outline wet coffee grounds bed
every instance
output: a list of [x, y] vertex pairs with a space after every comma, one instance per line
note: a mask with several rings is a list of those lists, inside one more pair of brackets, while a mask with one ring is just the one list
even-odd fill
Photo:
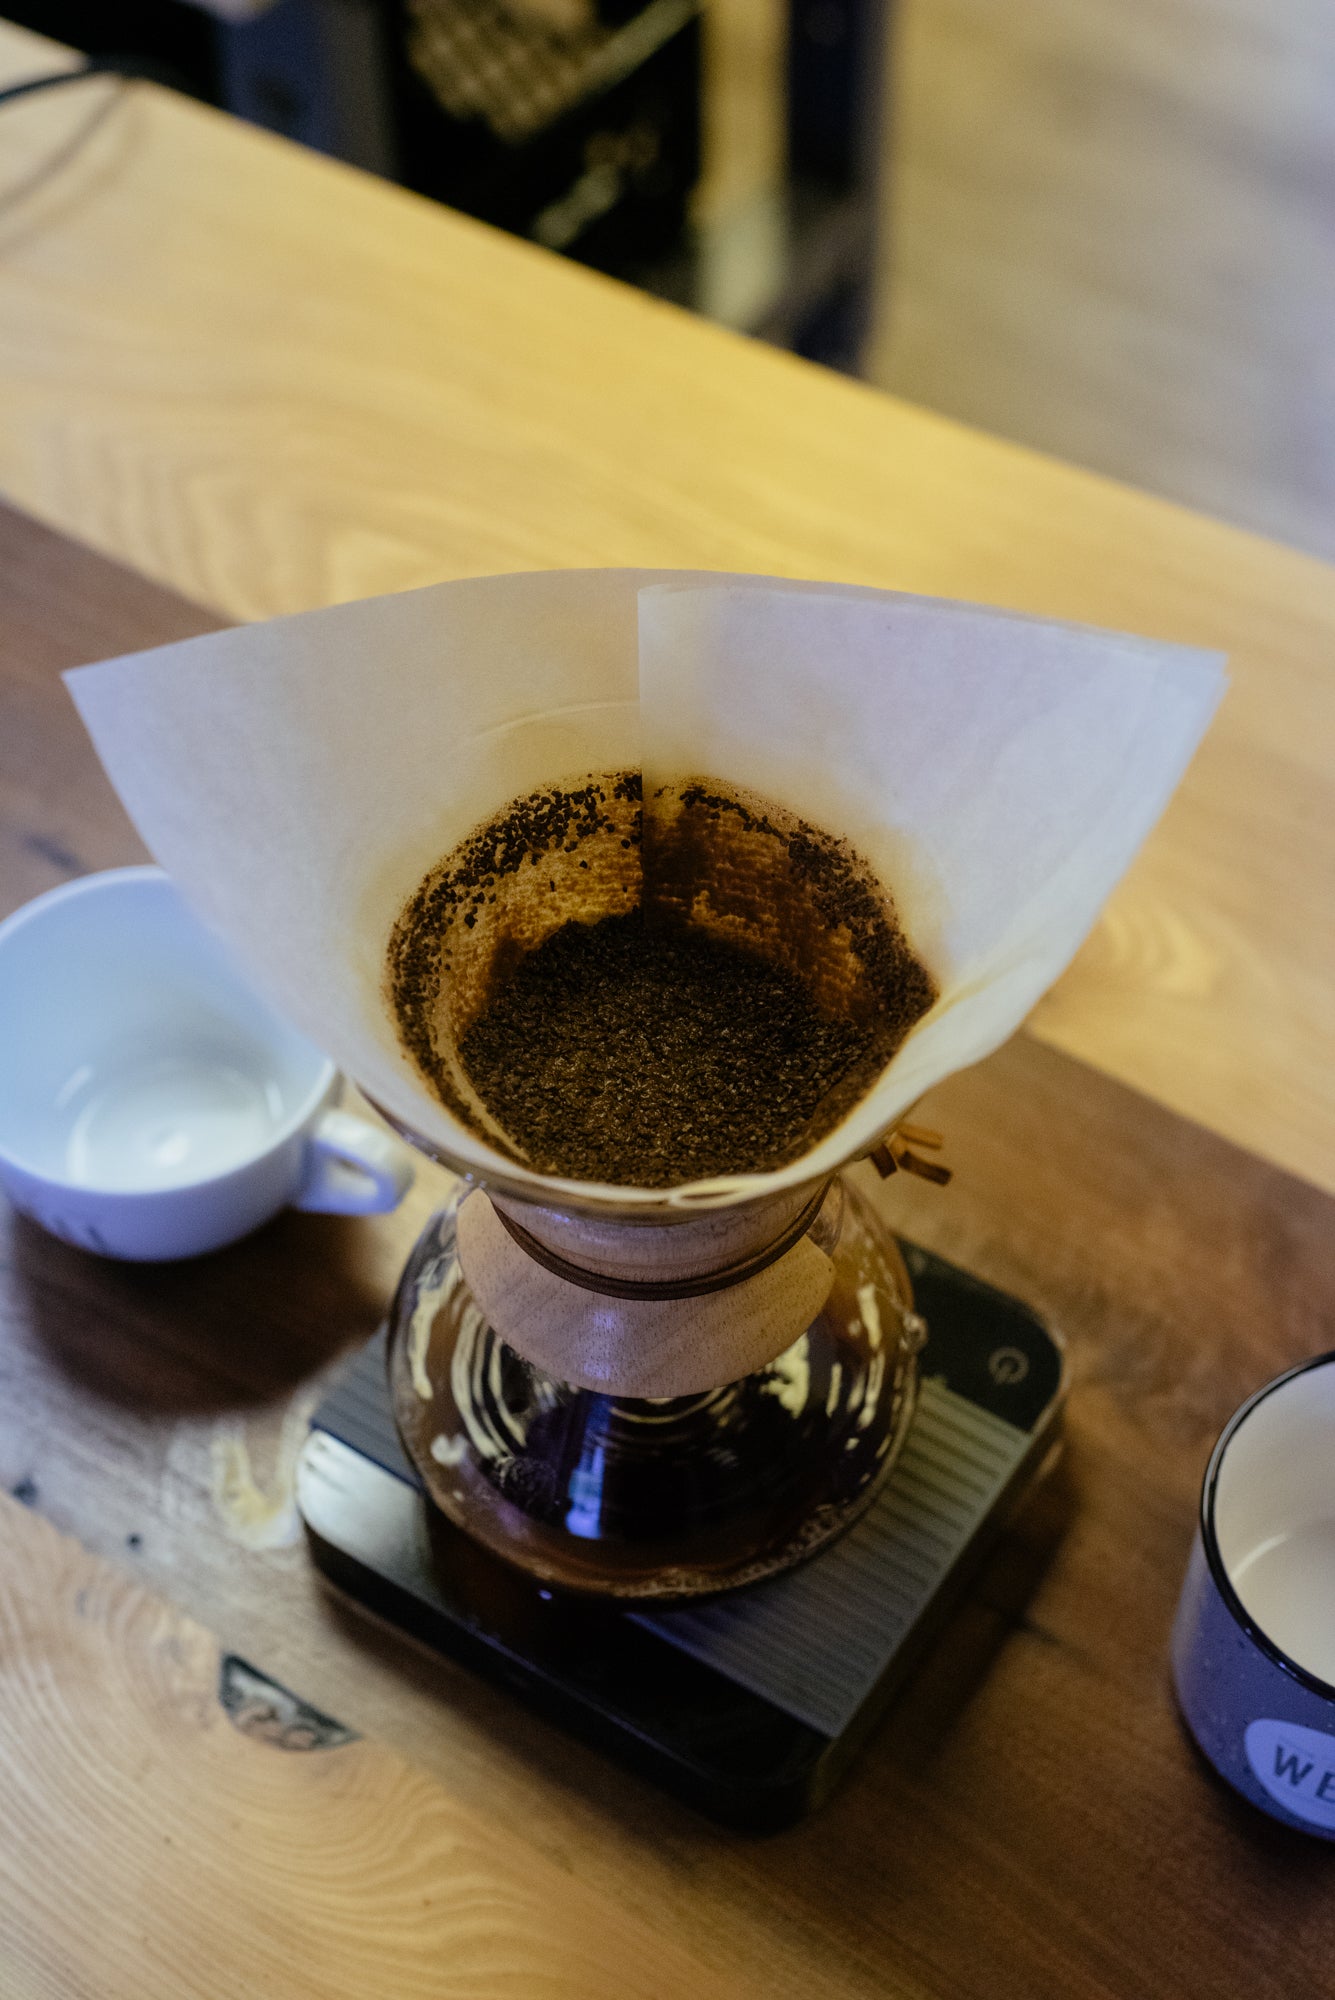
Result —
[[643, 1186], [672, 1186], [711, 1176], [774, 1169], [800, 1156], [839, 1120], [866, 1087], [886, 1056], [870, 1032], [821, 1014], [800, 979], [735, 946], [690, 930], [648, 924], [639, 910], [588, 924], [569, 922], [523, 960], [464, 1036], [459, 1053], [474, 1087], [538, 1170], [574, 1179]]

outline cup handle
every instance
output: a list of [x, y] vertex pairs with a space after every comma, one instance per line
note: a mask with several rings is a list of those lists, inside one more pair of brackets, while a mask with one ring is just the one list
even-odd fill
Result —
[[292, 1206], [307, 1212], [350, 1214], [383, 1213], [396, 1207], [413, 1183], [414, 1168], [405, 1150], [391, 1135], [344, 1111], [325, 1110], [307, 1138], [303, 1182]]

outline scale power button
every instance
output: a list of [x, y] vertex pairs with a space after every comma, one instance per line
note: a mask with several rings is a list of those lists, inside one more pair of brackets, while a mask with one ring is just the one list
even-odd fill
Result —
[[993, 1381], [1000, 1386], [1014, 1385], [1024, 1381], [1029, 1371], [1029, 1358], [1022, 1350], [1013, 1346], [1002, 1346], [992, 1351], [988, 1359], [988, 1368]]

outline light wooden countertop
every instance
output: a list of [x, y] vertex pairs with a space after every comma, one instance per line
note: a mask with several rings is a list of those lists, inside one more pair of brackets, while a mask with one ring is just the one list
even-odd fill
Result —
[[[1335, 1309], [1335, 1201], [1027, 1036], [933, 1093], [957, 1177], [947, 1190], [861, 1168], [864, 1189], [898, 1230], [1025, 1300], [1066, 1334], [1072, 1378], [1066, 1462], [987, 1568], [832, 1798], [806, 1822], [763, 1840], [723, 1831], [534, 1715], [515, 1696], [357, 1612], [321, 1583], [294, 1517], [291, 1470], [326, 1365], [373, 1330], [415, 1235], [449, 1183], [428, 1161], [397, 1213], [360, 1219], [288, 1213], [225, 1252], [164, 1267], [120, 1265], [69, 1247], [0, 1203], [0, 1490], [0, 1648], [0, 1995], [7, 2000], [768, 2000], [1201, 2000], [1205, 1994], [1324, 1994], [1335, 1941], [1330, 1849], [1266, 1820], [1205, 1776], [1174, 1713], [1165, 1653], [1209, 1445], [1231, 1410], [1273, 1372], [1329, 1344]], [[208, 628], [209, 615], [5, 507], [0, 514], [0, 916], [54, 880], [142, 855], [61, 683], [62, 667]], [[275, 1746], [263, 1676], [363, 1737], [322, 1728], [308, 1755]], [[241, 1705], [222, 1651], [250, 1665]]]
[[[0, 1768], [5, 1774], [6, 1847], [0, 1985], [8, 2000], [126, 2000], [132, 1995], [179, 2000], [521, 2000], [744, 2000], [762, 1988], [716, 1974], [681, 1940], [663, 1934], [478, 1809], [471, 1810], [402, 1758], [335, 1725], [326, 1750], [283, 1749], [284, 1729], [313, 1733], [272, 1691], [195, 1623], [0, 1494]], [[230, 1715], [219, 1700], [220, 1672], [232, 1690]]]
[[[164, 92], [97, 82], [7, 108], [0, 120], [0, 491], [38, 516], [231, 619], [249, 619], [475, 572], [585, 564], [700, 565], [855, 581], [979, 600], [1206, 645], [1229, 653], [1233, 687], [1188, 779], [1089, 943], [1032, 1019], [1031, 1032], [1331, 1192], [1335, 1185], [1335, 572], [1320, 563], [981, 435], [723, 331], [454, 214]], [[48, 43], [0, 26], [0, 77], [15, 78], [61, 59]]]
[[[481, 570], [578, 562], [714, 563], [961, 595], [1218, 646], [1233, 654], [1234, 689], [1180, 795], [1080, 960], [1023, 1035], [934, 1100], [958, 1175], [946, 1195], [900, 1176], [874, 1194], [899, 1229], [1030, 1302], [1068, 1333], [1073, 1370], [1066, 1534], [1021, 1536], [1019, 1574], [991, 1568], [837, 1795], [813, 1820], [763, 1843], [721, 1832], [534, 1718], [517, 1701], [350, 1611], [322, 1591], [290, 1515], [291, 1462], [321, 1365], [371, 1331], [441, 1179], [428, 1165], [400, 1213], [363, 1222], [291, 1214], [217, 1257], [182, 1267], [118, 1267], [62, 1245], [0, 1204], [0, 1484], [47, 1519], [0, 1500], [0, 1984], [5, 2000], [232, 2000], [232, 1995], [538, 2000], [762, 1994], [801, 2000], [1198, 2000], [1203, 1992], [1318, 1992], [1331, 1962], [1330, 1851], [1257, 1816], [1203, 1776], [1174, 1716], [1164, 1654], [1208, 1445], [1231, 1409], [1267, 1375], [1328, 1343], [1335, 1309], [1335, 943], [1325, 910], [1335, 827], [1335, 575], [1318, 564], [978, 436], [715, 330], [439, 210], [157, 92], [95, 84], [0, 112], [0, 485], [18, 505], [130, 565], [127, 572], [0, 510], [0, 913], [64, 876], [139, 852], [57, 678], [75, 661], [183, 635], [210, 622], [143, 575], [240, 619]], [[297, 1758], [242, 1728], [216, 1698], [220, 1645], [364, 1737]], [[50, 48], [0, 28], [0, 77], [43, 67]]]

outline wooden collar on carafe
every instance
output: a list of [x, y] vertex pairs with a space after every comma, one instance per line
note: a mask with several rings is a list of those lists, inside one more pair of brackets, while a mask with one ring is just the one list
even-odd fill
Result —
[[778, 1261], [812, 1227], [830, 1186], [828, 1181], [821, 1184], [809, 1202], [775, 1240], [747, 1258], [733, 1262], [717, 1270], [670, 1280], [640, 1280], [612, 1276], [571, 1262], [537, 1240], [502, 1207], [493, 1203], [495, 1214], [511, 1238], [533, 1260], [554, 1275], [588, 1292], [625, 1299], [650, 1301], [691, 1298], [725, 1290], [748, 1280]]

